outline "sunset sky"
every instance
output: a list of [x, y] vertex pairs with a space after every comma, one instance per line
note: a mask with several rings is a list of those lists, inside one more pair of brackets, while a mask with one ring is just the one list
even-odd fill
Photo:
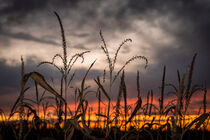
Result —
[[[136, 71], [140, 70], [140, 80], [143, 98], [145, 98], [148, 90], [154, 89], [155, 99], [157, 103], [160, 95], [160, 88], [162, 76], [163, 66], [166, 65], [166, 83], [172, 83], [178, 86], [177, 77], [177, 68], [182, 75], [189, 66], [195, 53], [198, 53], [195, 65], [193, 79], [193, 84], [203, 85], [205, 82], [208, 89], [207, 98], [207, 107], [210, 108], [210, 73], [210, 4], [209, 0], [60, 0], [0, 0], [0, 107], [8, 111], [14, 103], [19, 94], [20, 88], [20, 59], [23, 55], [26, 72], [37, 71], [43, 74], [49, 83], [51, 77], [58, 83], [60, 76], [59, 72], [47, 65], [37, 68], [37, 65], [42, 61], [51, 61], [52, 57], [57, 53], [62, 54], [62, 45], [59, 25], [56, 17], [52, 11], [58, 12], [63, 22], [67, 41], [69, 59], [76, 53], [82, 52], [87, 50], [92, 51], [84, 55], [85, 61], [81, 65], [80, 60], [76, 63], [72, 72], [76, 71], [76, 76], [73, 82], [72, 86], [79, 87], [86, 70], [95, 59], [98, 59], [87, 77], [86, 85], [91, 85], [92, 90], [96, 86], [92, 78], [103, 75], [103, 69], [109, 70], [105, 55], [100, 47], [102, 44], [99, 32], [101, 29], [112, 59], [117, 48], [125, 38], [131, 38], [133, 42], [128, 42], [120, 51], [116, 67], [117, 71], [128, 59], [135, 55], [143, 55], [149, 60], [148, 67], [144, 69], [145, 60], [136, 61], [128, 65], [125, 69], [125, 75], [128, 92], [128, 98], [134, 101], [137, 95], [136, 86]], [[191, 108], [200, 108], [204, 94], [200, 92], [193, 95]], [[117, 94], [117, 82], [113, 89], [113, 93], [111, 96], [115, 101]], [[88, 95], [87, 98], [90, 103], [94, 103], [96, 99], [95, 95]], [[73, 102], [72, 91], [69, 91], [68, 101]], [[32, 89], [31, 92], [27, 94], [28, 98], [34, 98]], [[174, 99], [174, 95], [166, 94], [167, 99]], [[57, 65], [61, 65], [61, 61], [56, 61]], [[172, 90], [168, 88], [166, 92]]]

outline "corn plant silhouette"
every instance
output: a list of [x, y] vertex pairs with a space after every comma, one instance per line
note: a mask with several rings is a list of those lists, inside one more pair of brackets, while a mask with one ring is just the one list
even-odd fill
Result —
[[[68, 76], [70, 72], [71, 71], [73, 66], [80, 57], [82, 59], [81, 63], [85, 62], [84, 61], [84, 54], [89, 52], [91, 51], [86, 51], [79, 53], [74, 54], [68, 61], [67, 48], [65, 36], [65, 34], [62, 22], [60, 17], [57, 12], [54, 12], [58, 20], [60, 26], [62, 41], [62, 45], [63, 53], [62, 55], [60, 54], [59, 53], [54, 55], [51, 62], [47, 61], [44, 61], [39, 64], [38, 67], [41, 65], [46, 64], [52, 65], [54, 67], [62, 74], [61, 78], [60, 95], [63, 96], [63, 85], [64, 87], [64, 98], [66, 101], [67, 103], [67, 92], [68, 88], [70, 85], [70, 83], [73, 78], [74, 74], [68, 80]], [[54, 60], [59, 57], [63, 64], [63, 66], [59, 67], [59, 66], [55, 64]], [[67, 113], [67, 107], [65, 107], [65, 113], [64, 111], [65, 119], [66, 121]], [[61, 117], [62, 114], [63, 113], [59, 113]], [[61, 107], [62, 109], [62, 105], [61, 103]], [[68, 106], [68, 103], [67, 104]]]
[[131, 61], [142, 59], [146, 61], [145, 69], [147, 67], [148, 61], [146, 57], [145, 56], [141, 56], [139, 55], [133, 56], [125, 62], [125, 63], [117, 72], [113, 78], [113, 73], [115, 69], [115, 67], [119, 53], [120, 49], [124, 46], [124, 44], [128, 42], [132, 42], [132, 40], [128, 38], [123, 41], [122, 42], [117, 49], [113, 58], [110, 57], [109, 51], [106, 44], [105, 40], [103, 36], [102, 31], [100, 31], [100, 35], [103, 45], [101, 45], [101, 48], [106, 56], [108, 65], [109, 65], [109, 76], [108, 74], [109, 79], [109, 83], [108, 92], [106, 91], [104, 87], [100, 81], [100, 79], [98, 76], [95, 80], [95, 81], [98, 86], [103, 92], [107, 98], [108, 100], [107, 118], [106, 131], [106, 137], [108, 137], [110, 130], [109, 128], [110, 120], [109, 116], [110, 112], [110, 105], [111, 99], [109, 95], [113, 94], [112, 93], [112, 88], [113, 84], [118, 77], [119, 75], [129, 63], [133, 62]]

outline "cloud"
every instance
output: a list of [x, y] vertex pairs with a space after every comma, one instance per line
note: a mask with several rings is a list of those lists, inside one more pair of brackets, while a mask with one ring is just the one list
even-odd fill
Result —
[[27, 41], [33, 41], [35, 42], [47, 44], [54, 45], [58, 46], [59, 44], [56, 42], [52, 40], [46, 40], [39, 38], [36, 37], [32, 35], [26, 33], [20, 32], [16, 33], [12, 33], [8, 31], [3, 31], [5, 32], [1, 32], [1, 35], [5, 37], [5, 36], [10, 38], [19, 39]]
[[1, 60], [0, 63], [0, 72], [1, 78], [0, 82], [1, 88], [6, 87], [4, 86], [9, 87], [15, 87], [19, 86], [19, 80], [18, 82], [19, 78], [20, 68], [18, 67], [13, 67], [7, 66], [4, 60]]
[[[1, 89], [0, 94], [0, 98], [4, 100], [1, 102], [0, 106], [4, 108], [10, 106], [12, 106], [15, 101], [15, 97], [19, 96], [20, 76], [20, 66], [13, 67], [8, 65], [3, 61], [1, 61], [0, 66], [0, 76], [2, 77], [0, 80]], [[145, 74], [141, 69], [140, 72], [140, 81], [141, 95], [145, 102], [146, 97], [149, 90], [153, 90], [155, 98], [154, 101], [158, 106], [158, 100], [160, 96], [160, 89], [162, 72], [162, 68], [158, 68], [154, 69], [150, 67]], [[51, 85], [59, 92], [60, 88], [59, 89], [60, 83], [60, 78], [61, 74], [57, 70], [52, 67], [48, 65], [37, 67], [37, 63], [32, 60], [34, 59], [27, 59], [25, 62], [25, 70], [27, 74], [27, 72], [36, 71], [40, 72]], [[125, 80], [127, 88], [127, 96], [129, 100], [133, 100], [137, 97], [136, 82], [136, 73], [125, 72]], [[103, 76], [103, 71], [95, 69], [93, 65], [93, 69], [91, 69], [86, 79], [85, 86], [91, 86], [90, 90], [96, 90], [96, 83], [92, 80], [98, 76], [102, 78]], [[75, 76], [71, 85], [75, 88], [80, 88], [82, 80], [87, 70], [87, 69], [83, 68], [78, 69], [72, 69], [71, 76], [75, 70]], [[112, 94], [110, 96], [113, 102], [116, 100], [119, 87], [119, 77], [113, 86]], [[27, 85], [30, 89], [27, 93], [27, 98], [35, 98], [33, 92], [34, 94], [34, 83], [30, 80]], [[202, 100], [203, 97], [197, 97], [198, 93], [195, 97], [192, 98], [192, 108], [196, 108]], [[90, 93], [85, 97], [90, 104], [96, 102], [96, 93]], [[74, 94], [74, 90], [69, 89], [68, 100], [70, 104], [74, 101], [72, 97]], [[165, 94], [165, 98], [166, 102], [175, 97], [166, 93], [172, 89], [166, 88]], [[172, 81], [177, 85], [173, 77], [169, 78], [168, 68], [166, 71], [166, 83]], [[103, 84], [108, 90], [108, 79], [106, 79], [107, 83]], [[106, 100], [105, 96], [102, 94], [103, 100]], [[53, 78], [54, 84], [52, 84], [51, 78]], [[13, 98], [9, 98], [12, 94]], [[6, 101], [5, 100], [9, 100], [11, 102]], [[207, 102], [209, 99], [207, 97]], [[108, 78], [108, 75], [105, 77]]]
[[[173, 83], [177, 85], [177, 68], [183, 74], [190, 64], [194, 53], [198, 52], [193, 75], [193, 84], [202, 84], [206, 81], [208, 89], [210, 86], [210, 81], [209, 72], [210, 68], [209, 63], [210, 57], [209, 52], [210, 40], [209, 42], [210, 30], [210, 14], [210, 2], [207, 0], [198, 1], [180, 0], [173, 1], [157, 0], [127, 0], [123, 1], [119, 0], [114, 1], [110, 0], [102, 1], [94, 0], [90, 1], [78, 0], [72, 0], [54, 1], [48, 0], [44, 1], [40, 0], [10, 0], [6, 1], [1, 1], [0, 20], [0, 47], [4, 49], [3, 53], [11, 56], [2, 55], [7, 62], [10, 58], [11, 62], [19, 60], [20, 54], [28, 54], [26, 58], [35, 57], [33, 61], [27, 60], [29, 69], [33, 70], [36, 62], [42, 60], [49, 60], [58, 49], [55, 47], [51, 48], [46, 45], [58, 46], [61, 42], [59, 26], [57, 20], [52, 11], [56, 11], [60, 14], [65, 30], [68, 46], [73, 47], [68, 50], [74, 52], [82, 50], [91, 50], [90, 56], [87, 55], [86, 60], [91, 62], [97, 58], [97, 62], [94, 70], [90, 72], [90, 76], [87, 84], [93, 84], [91, 78], [102, 74], [103, 69], [107, 67], [105, 55], [100, 49], [101, 41], [98, 30], [102, 29], [105, 40], [112, 56], [123, 39], [130, 38], [134, 41], [125, 45], [120, 52], [119, 58], [116, 67], [117, 70], [130, 56], [137, 55], [145, 55], [149, 60], [149, 65], [147, 69], [143, 71], [143, 67], [137, 63], [129, 64], [126, 70], [126, 75], [130, 99], [136, 97], [136, 80], [136, 70], [140, 70], [141, 74], [140, 77], [142, 85], [142, 93], [146, 94], [148, 90], [153, 89], [154, 93], [158, 95], [160, 86], [163, 66], [166, 65], [166, 79], [167, 83]], [[0, 81], [1, 88], [5, 87], [18, 89], [18, 80], [17, 76], [19, 67], [8, 66], [4, 61], [0, 61], [0, 66], [2, 75], [6, 81]], [[56, 75], [56, 79], [59, 80], [59, 74], [50, 67], [46, 66], [40, 71], [50, 79], [49, 71]], [[79, 81], [87, 69], [82, 68], [76, 72], [75, 85], [79, 86]], [[91, 95], [88, 100], [94, 101], [95, 97]], [[114, 93], [117, 93], [118, 88], [114, 88]], [[24, 46], [33, 46], [30, 49]], [[17, 39], [23, 41], [17, 43]], [[112, 96], [116, 98], [116, 94]]]
[[82, 44], [77, 44], [79, 45], [73, 46], [73, 48], [81, 50], [88, 50], [88, 48], [87, 48]]

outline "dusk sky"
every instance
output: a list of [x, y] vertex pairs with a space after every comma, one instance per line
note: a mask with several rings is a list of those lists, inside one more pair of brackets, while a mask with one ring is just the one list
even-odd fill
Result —
[[[178, 86], [177, 77], [177, 68], [182, 75], [189, 66], [195, 53], [198, 53], [195, 63], [193, 79], [193, 84], [203, 85], [205, 82], [208, 89], [207, 98], [207, 106], [209, 109], [210, 97], [210, 36], [210, 0], [59, 0], [0, 0], [0, 108], [7, 110], [13, 105], [19, 94], [20, 88], [20, 59], [23, 55], [26, 72], [37, 71], [44, 75], [49, 84], [51, 76], [58, 83], [60, 76], [59, 72], [55, 69], [48, 65], [36, 67], [42, 61], [51, 61], [52, 57], [57, 53], [62, 54], [62, 44], [59, 25], [56, 17], [53, 13], [54, 10], [59, 14], [62, 20], [65, 31], [68, 49], [68, 58], [77, 53], [89, 50], [91, 52], [84, 55], [85, 59], [81, 65], [81, 59], [76, 63], [72, 72], [76, 71], [76, 76], [71, 86], [80, 87], [81, 79], [92, 62], [97, 59], [87, 78], [86, 85], [91, 85], [92, 90], [96, 86], [93, 79], [98, 76], [102, 76], [104, 69], [108, 70], [108, 66], [105, 55], [101, 49], [102, 44], [99, 32], [101, 29], [112, 59], [116, 50], [123, 40], [130, 37], [132, 41], [125, 44], [119, 52], [116, 68], [117, 71], [129, 58], [135, 55], [141, 55], [147, 57], [149, 63], [145, 70], [145, 60], [138, 60], [126, 66], [125, 71], [126, 83], [128, 87], [128, 98], [133, 99], [137, 97], [136, 84], [136, 71], [140, 70], [140, 79], [142, 90], [142, 96], [145, 97], [148, 90], [154, 89], [155, 98], [157, 103], [160, 93], [160, 88], [162, 76], [163, 66], [166, 65], [166, 83], [172, 83]], [[200, 92], [195, 94], [192, 100], [192, 108], [200, 108], [204, 94]], [[87, 99], [90, 103], [96, 101], [95, 95], [88, 95]], [[116, 100], [117, 90], [113, 90], [112, 98]], [[72, 97], [73, 93], [69, 90], [69, 102], [73, 101]], [[33, 95], [33, 90], [27, 96], [32, 99]], [[166, 98], [173, 99], [171, 95], [165, 94]], [[57, 65], [61, 65], [61, 61], [56, 61]], [[116, 84], [112, 89], [118, 89]], [[166, 88], [166, 92], [171, 90]], [[31, 86], [33, 88], [33, 81]]]

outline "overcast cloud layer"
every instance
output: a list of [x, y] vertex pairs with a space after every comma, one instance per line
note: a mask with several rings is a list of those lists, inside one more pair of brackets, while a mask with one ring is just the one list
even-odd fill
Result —
[[[112, 57], [114, 52], [122, 41], [127, 38], [131, 38], [132, 42], [125, 45], [120, 52], [117, 68], [123, 65], [127, 59], [134, 55], [143, 55], [147, 57], [149, 61], [148, 69], [144, 69], [144, 61], [131, 64], [126, 69], [126, 78], [129, 84], [129, 97], [132, 98], [136, 97], [135, 80], [136, 70], [140, 70], [142, 86], [144, 93], [152, 88], [157, 92], [160, 85], [163, 66], [166, 65], [166, 82], [177, 84], [177, 79], [176, 72], [178, 68], [182, 74], [187, 69], [191, 62], [194, 53], [198, 53], [195, 65], [193, 84], [202, 84], [206, 81], [207, 87], [210, 88], [210, 78], [209, 74], [210, 68], [209, 62], [210, 58], [210, 17], [210, 2], [207, 0], [178, 0], [174, 1], [170, 0], [106, 0], [102, 1], [96, 0], [64, 0], [60, 1], [54, 0], [10, 0], [4, 1], [0, 0], [0, 101], [0, 107], [11, 106], [18, 95], [20, 76], [19, 78], [20, 66], [20, 56], [22, 55], [26, 63], [26, 70], [31, 71], [36, 70], [47, 76], [48, 81], [52, 77], [58, 80], [60, 74], [50, 67], [38, 68], [35, 66], [41, 61], [48, 60], [49, 62], [55, 53], [62, 53], [60, 31], [57, 20], [52, 11], [57, 11], [61, 17], [64, 25], [67, 41], [69, 47], [68, 49], [70, 56], [76, 52], [80, 52], [90, 50], [91, 52], [85, 55], [85, 60], [84, 64], [77, 63], [74, 70], [77, 70], [77, 76], [75, 80], [75, 85], [79, 86], [79, 81], [90, 64], [97, 58], [97, 61], [89, 77], [88, 83], [92, 85], [91, 77], [94, 78], [103, 74], [103, 69], [108, 67], [105, 56], [100, 48], [101, 42], [99, 31], [102, 30]], [[95, 97], [90, 95], [89, 100], [94, 101]], [[8, 97], [13, 95], [14, 99]]]

